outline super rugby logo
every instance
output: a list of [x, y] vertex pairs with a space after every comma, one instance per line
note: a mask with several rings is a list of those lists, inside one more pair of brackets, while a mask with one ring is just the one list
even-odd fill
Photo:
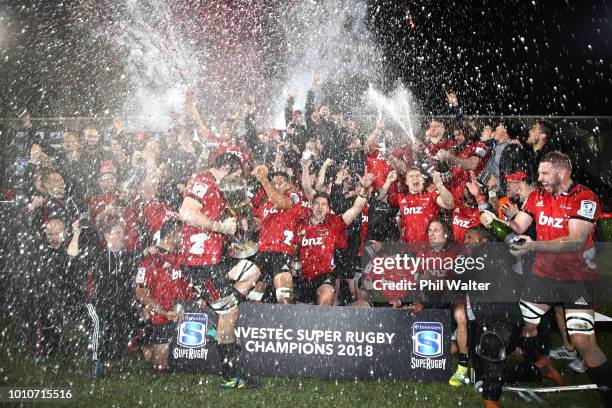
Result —
[[322, 237], [310, 238], [303, 237], [302, 240], [302, 246], [318, 246], [323, 244], [322, 239]]
[[198, 313], [186, 313], [183, 319], [178, 326], [177, 344], [186, 348], [198, 348], [204, 346], [206, 343], [206, 333], [208, 320], [208, 316], [206, 314]]
[[538, 221], [539, 224], [545, 226], [550, 226], [550, 227], [559, 229], [563, 228], [562, 224], [564, 220], [565, 219], [559, 218], [549, 217], [540, 212], [539, 216]]
[[413, 354], [425, 358], [433, 358], [442, 356], [443, 352], [443, 325], [439, 322], [414, 322], [412, 330], [413, 350]]
[[423, 207], [407, 207], [405, 208], [404, 209], [404, 215], [423, 214]]

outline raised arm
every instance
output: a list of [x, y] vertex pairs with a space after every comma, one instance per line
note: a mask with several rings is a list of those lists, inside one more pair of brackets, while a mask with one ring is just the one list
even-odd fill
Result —
[[185, 108], [187, 116], [190, 118], [196, 127], [198, 133], [200, 138], [208, 138], [211, 133], [210, 129], [208, 129], [202, 120], [200, 114], [197, 109], [195, 101], [195, 89], [196, 88], [192, 87], [187, 90], [185, 97]]
[[80, 228], [80, 223], [79, 218], [72, 223], [72, 229], [73, 233], [72, 238], [65, 252], [71, 257], [75, 257], [79, 255], [80, 249], [78, 244], [80, 236], [81, 229]]
[[287, 126], [292, 120], [293, 106], [294, 108], [295, 98], [297, 97], [298, 93], [294, 91], [288, 97], [285, 108], [285, 125]]
[[366, 154], [371, 153], [378, 145], [378, 138], [382, 129], [383, 129], [384, 125], [383, 121], [378, 121], [375, 127], [371, 133], [367, 138], [364, 145], [364, 150]]
[[314, 125], [312, 121], [311, 116], [314, 111], [314, 98], [316, 89], [318, 85], [318, 77], [315, 77], [312, 82], [311, 89], [307, 93], [306, 101], [305, 106], [305, 116], [306, 126], [310, 128]]
[[329, 158], [327, 158], [324, 162], [318, 173], [315, 188], [316, 191], [325, 191], [325, 180], [327, 171], [332, 164], [333, 164], [333, 160]]
[[393, 183], [397, 181], [398, 176], [397, 175], [397, 171], [393, 170], [395, 171], [392, 171], [388, 174], [384, 184], [383, 185], [379, 190], [379, 195], [375, 198], [379, 201], [388, 201], [388, 197], [387, 195], [390, 188]]
[[439, 196], [436, 198], [436, 202], [439, 207], [449, 210], [453, 209], [455, 205], [452, 195], [449, 190], [444, 186], [440, 172], [434, 171], [432, 175], [433, 182], [439, 192]]
[[274, 207], [280, 210], [284, 210], [289, 209], [293, 206], [292, 200], [286, 195], [279, 192], [270, 181], [268, 178], [268, 168], [264, 165], [257, 165], [253, 170], [251, 174], [254, 177], [259, 181], [267, 196], [270, 201]]
[[352, 207], [342, 214], [342, 219], [346, 225], [350, 225], [362, 212], [368, 200], [374, 178], [373, 174], [367, 174], [363, 177], [360, 177], [360, 190], [354, 202]]
[[311, 202], [315, 194], [313, 187], [314, 180], [314, 176], [309, 173], [310, 163], [311, 165], [311, 160], [302, 160], [301, 165], [302, 163], [302, 173], [301, 178], [302, 188], [309, 201]]

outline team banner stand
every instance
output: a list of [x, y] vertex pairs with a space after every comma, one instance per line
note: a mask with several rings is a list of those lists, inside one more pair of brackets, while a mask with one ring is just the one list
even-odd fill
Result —
[[[241, 305], [241, 314], [236, 328], [237, 342], [242, 348], [240, 359], [241, 370], [251, 375], [345, 379], [355, 379], [398, 378], [424, 382], [447, 381], [451, 373], [450, 339], [451, 335], [449, 310], [426, 310], [416, 315], [407, 310], [380, 308], [327, 307], [304, 305], [278, 305], [245, 303]], [[208, 310], [198, 310], [185, 306], [184, 319], [176, 323], [176, 335], [170, 346], [171, 367], [178, 371], [219, 372], [219, 363], [215, 345], [206, 336], [206, 332], [211, 325], [215, 314]]]

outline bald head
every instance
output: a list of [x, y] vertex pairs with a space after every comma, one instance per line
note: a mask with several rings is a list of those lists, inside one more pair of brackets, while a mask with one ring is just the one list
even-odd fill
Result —
[[45, 236], [48, 242], [50, 247], [55, 248], [59, 248], [63, 243], [65, 239], [66, 235], [66, 230], [64, 222], [60, 219], [50, 219], [45, 225]]

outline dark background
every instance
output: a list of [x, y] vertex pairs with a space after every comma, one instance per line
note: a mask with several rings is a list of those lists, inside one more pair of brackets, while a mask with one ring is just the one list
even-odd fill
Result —
[[[587, 1], [570, 0], [566, 1], [492, 1], [368, 0], [368, 25], [381, 45], [385, 56], [385, 87], [390, 90], [398, 79], [406, 83], [429, 112], [442, 114], [444, 106], [443, 89], [457, 91], [468, 113], [480, 114], [589, 115], [610, 115], [612, 64], [610, 41], [612, 37], [612, 2], [603, 0]], [[0, 9], [0, 116], [12, 117], [16, 106], [27, 105], [35, 116], [76, 116], [103, 115], [105, 110], [116, 111], [121, 103], [126, 80], [122, 79], [121, 50], [109, 49], [103, 38], [93, 38], [89, 35], [96, 21], [92, 6], [83, 7], [84, 1], [5, 1]], [[270, 10], [272, 0], [262, 0]]]
[[[434, 97], [446, 88], [460, 93], [469, 113], [485, 114], [584, 115], [608, 115], [612, 113], [610, 105], [612, 66], [610, 40], [612, 36], [612, 2], [599, 0], [591, 1], [511, 1], [507, 0], [435, 1], [426, 0], [408, 1], [376, 1], [381, 6], [379, 13], [371, 6], [373, 28], [378, 34], [389, 62], [386, 68], [390, 78], [400, 77], [425, 104], [427, 108], [435, 112], [440, 111], [442, 101]], [[408, 16], [412, 17], [412, 29]]]

